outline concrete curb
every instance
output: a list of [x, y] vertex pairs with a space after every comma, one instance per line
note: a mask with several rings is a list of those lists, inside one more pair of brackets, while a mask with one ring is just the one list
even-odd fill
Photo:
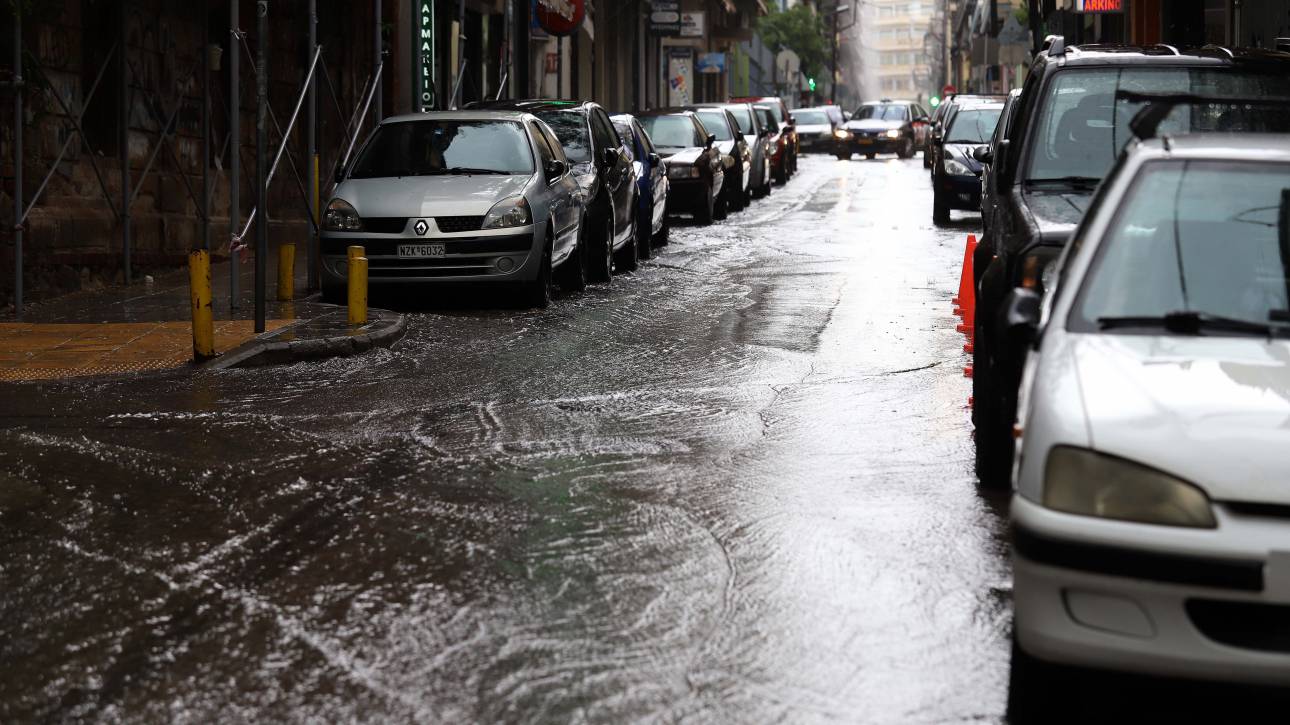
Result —
[[344, 330], [346, 311], [342, 308], [317, 319], [334, 318], [338, 334], [301, 339], [281, 339], [292, 337], [296, 329], [307, 324], [315, 324], [318, 320], [305, 320], [264, 335], [199, 366], [203, 370], [212, 370], [282, 364], [355, 355], [379, 347], [388, 348], [404, 336], [407, 326], [407, 316], [385, 310], [369, 309], [369, 323], [355, 330]]

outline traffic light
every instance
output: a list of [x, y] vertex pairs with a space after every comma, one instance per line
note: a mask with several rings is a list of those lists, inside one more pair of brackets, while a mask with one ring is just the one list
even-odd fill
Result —
[[942, 100], [937, 96], [932, 96], [929, 100], [929, 104], [933, 109], [939, 106]]
[[808, 78], [808, 82], [809, 90], [813, 93], [816, 89], [816, 82], [814, 78]]

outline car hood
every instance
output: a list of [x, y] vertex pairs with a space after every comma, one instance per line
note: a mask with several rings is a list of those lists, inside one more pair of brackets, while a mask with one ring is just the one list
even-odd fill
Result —
[[890, 121], [874, 119], [864, 119], [866, 120], [851, 121], [847, 122], [846, 126], [849, 131], [881, 131], [901, 128], [905, 124], [900, 121]]
[[971, 155], [978, 144], [967, 145], [946, 143], [943, 147], [944, 152], [948, 158], [952, 158], [965, 165], [974, 173], [979, 176], [982, 172], [984, 166]]
[[1044, 244], [1053, 245], [1064, 245], [1083, 216], [1092, 197], [1092, 192], [1066, 190], [1062, 191], [1030, 190], [1024, 194], [1027, 208], [1032, 216]]
[[361, 217], [481, 216], [486, 214], [496, 202], [521, 193], [530, 181], [531, 175], [502, 176], [498, 175], [423, 176], [392, 178], [348, 179], [337, 189], [335, 196], [350, 202]]
[[823, 124], [818, 124], [806, 125], [798, 124], [797, 129], [798, 133], [804, 135], [831, 135], [833, 129], [831, 125]]
[[669, 165], [688, 164], [694, 164], [704, 152], [705, 148], [695, 147], [686, 148], [664, 147], [660, 147], [658, 150], [663, 159], [667, 161]]
[[1290, 505], [1290, 372], [1290, 341], [1250, 337], [1195, 337], [1089, 334], [1073, 336], [1069, 350], [1081, 390], [1090, 438], [1094, 449], [1160, 469], [1200, 486], [1215, 500]]

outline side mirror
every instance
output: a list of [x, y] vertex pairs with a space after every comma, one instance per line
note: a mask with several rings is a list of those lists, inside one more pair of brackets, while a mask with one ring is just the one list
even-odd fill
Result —
[[997, 184], [1000, 190], [1006, 190], [1011, 189], [1013, 182], [1007, 163], [1007, 152], [1010, 146], [1010, 140], [1004, 139], [999, 141], [994, 151], [994, 161], [993, 165], [996, 170], [996, 174]]
[[915, 118], [915, 123], [919, 123], [926, 124], [930, 122], [929, 117], [924, 115]]
[[553, 159], [546, 163], [545, 172], [548, 180], [555, 180], [563, 176], [567, 170], [566, 163], [557, 159]]
[[1006, 297], [1000, 313], [1000, 323], [1005, 339], [1019, 347], [1029, 347], [1038, 339], [1041, 297], [1039, 293], [1032, 289], [1024, 288], [1014, 288]]
[[658, 166], [661, 162], [661, 157], [656, 153], [648, 153], [648, 160], [651, 166]]
[[338, 165], [335, 171], [334, 180], [335, 183], [338, 184], [344, 180], [346, 172], [344, 165]]
[[705, 147], [709, 147], [713, 146], [716, 140], [715, 134], [708, 134], [705, 141]]
[[989, 145], [981, 145], [974, 149], [972, 154], [974, 159], [984, 164], [991, 164], [993, 160], [993, 153]]

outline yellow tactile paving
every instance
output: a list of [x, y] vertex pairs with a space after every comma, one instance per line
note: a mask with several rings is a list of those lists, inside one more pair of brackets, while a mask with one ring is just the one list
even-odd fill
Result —
[[[192, 350], [191, 324], [185, 321], [166, 322], [83, 324], [0, 323], [0, 381], [42, 380], [171, 368], [185, 365], [191, 360]], [[215, 322], [216, 351], [228, 351], [254, 338], [253, 323], [250, 319]], [[266, 330], [273, 331], [295, 321], [288, 319], [266, 321]]]

